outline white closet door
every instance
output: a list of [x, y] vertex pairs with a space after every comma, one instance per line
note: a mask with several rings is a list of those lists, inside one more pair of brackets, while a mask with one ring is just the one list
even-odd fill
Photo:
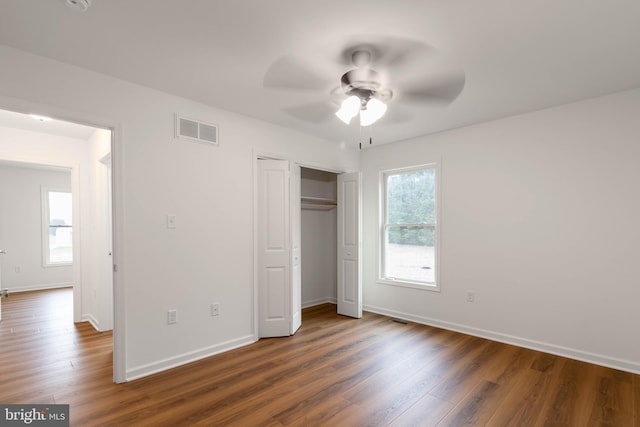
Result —
[[338, 242], [337, 255], [338, 259], [337, 298], [337, 310], [338, 314], [356, 318], [362, 317], [362, 292], [360, 258], [360, 235], [360, 196], [361, 190], [360, 173], [351, 173], [338, 175], [338, 216], [337, 220], [338, 232]]
[[258, 263], [259, 337], [264, 338], [268, 337], [289, 336], [292, 328], [291, 308], [292, 294], [291, 289], [290, 200], [289, 161], [276, 160], [258, 160]]
[[300, 167], [287, 161], [277, 160], [258, 160], [258, 261], [259, 337], [263, 338], [267, 337], [288, 336], [294, 334], [301, 325], [301, 256]]
[[290, 214], [291, 222], [291, 274], [292, 286], [291, 311], [292, 315], [291, 334], [295, 333], [301, 325], [302, 321], [301, 310], [301, 216], [301, 171], [299, 166], [295, 164], [290, 164], [290, 188], [291, 200], [290, 204], [291, 208]]

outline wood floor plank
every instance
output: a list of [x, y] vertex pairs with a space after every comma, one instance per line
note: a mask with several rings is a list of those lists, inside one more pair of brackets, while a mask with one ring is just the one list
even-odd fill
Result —
[[501, 362], [493, 369], [483, 371], [485, 380], [503, 385], [518, 381], [518, 378], [525, 372], [532, 371], [531, 366], [537, 356], [537, 352], [529, 349], [507, 345], [500, 353], [501, 357]]
[[584, 426], [588, 425], [589, 419], [599, 386], [598, 379], [594, 372], [594, 365], [590, 365], [583, 362], [572, 360], [565, 360], [564, 366], [556, 377], [556, 385], [551, 389], [549, 394], [552, 398], [543, 413], [545, 418], [544, 425], [576, 425]]
[[15, 294], [3, 301], [3, 319], [0, 323], [0, 403], [54, 403], [71, 405], [71, 426], [372, 426], [515, 426], [519, 427], [594, 426], [640, 427], [640, 376], [633, 374], [414, 323], [402, 324], [380, 315], [365, 312], [362, 319], [349, 319], [336, 314], [335, 305], [327, 304], [303, 309], [303, 325], [293, 337], [260, 340], [256, 343], [128, 383], [115, 385], [112, 381], [112, 334], [96, 332], [88, 323], [73, 324], [71, 291], [66, 289]]
[[472, 387], [488, 375], [488, 371], [494, 371], [504, 366], [506, 357], [504, 358], [500, 357], [500, 351], [505, 351], [504, 345], [496, 342], [481, 340], [481, 345], [477, 352], [470, 352], [466, 354], [467, 357], [461, 359], [457, 365], [447, 370], [447, 375], [443, 376], [442, 380], [434, 389], [430, 391], [431, 395], [455, 404], [461, 401], [462, 397], [466, 395]]
[[603, 377], [599, 377], [599, 386], [591, 412], [589, 421], [589, 425], [607, 425], [611, 426], [624, 425], [632, 425], [634, 420], [633, 407], [633, 390], [631, 384], [611, 378]]
[[455, 406], [449, 402], [444, 401], [428, 394], [426, 394], [417, 402], [392, 421], [389, 427], [433, 427], [438, 425], [442, 420]]
[[640, 427], [640, 375], [632, 375], [632, 381], [633, 395], [632, 397], [633, 401], [634, 427]]
[[458, 405], [457, 404], [437, 426], [442, 427], [485, 426], [495, 411], [495, 404], [490, 404], [495, 400], [500, 386], [492, 382], [482, 380], [474, 388]]
[[551, 377], [541, 372], [531, 369], [526, 369], [519, 374], [511, 383], [511, 387], [498, 405], [489, 419], [486, 425], [499, 427], [502, 426], [530, 426], [534, 425], [540, 414], [543, 405], [545, 401], [544, 396]]

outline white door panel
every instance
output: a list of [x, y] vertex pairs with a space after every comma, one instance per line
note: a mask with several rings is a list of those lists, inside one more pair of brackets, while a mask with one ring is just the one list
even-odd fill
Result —
[[290, 263], [291, 253], [290, 248], [289, 215], [290, 209], [289, 176], [289, 163], [285, 161], [269, 160], [258, 160], [258, 266], [259, 334], [261, 338], [267, 337], [286, 336], [290, 335], [291, 326], [290, 317], [290, 298], [291, 277]]
[[338, 175], [338, 246], [337, 251], [338, 261], [338, 271], [337, 308], [338, 314], [356, 318], [362, 317], [362, 294], [360, 256], [360, 208], [361, 204], [360, 199], [360, 173], [350, 173]]
[[[348, 259], [343, 259], [342, 278], [343, 283], [352, 284], [357, 282], [357, 261]], [[356, 296], [356, 287], [352, 286], [343, 286], [343, 293], [341, 297], [342, 301], [351, 304], [357, 303]]]
[[287, 301], [286, 278], [287, 273], [286, 268], [265, 268], [265, 296], [266, 300], [265, 311], [265, 319], [270, 322], [286, 320], [286, 305]]
[[301, 310], [301, 216], [301, 173], [299, 165], [290, 164], [290, 190], [291, 198], [290, 205], [291, 209], [290, 213], [291, 225], [291, 278], [292, 282], [291, 307], [292, 318], [291, 329], [291, 334], [295, 333], [301, 325], [302, 321]]
[[300, 177], [300, 167], [282, 160], [258, 160], [258, 262], [259, 338], [267, 337], [288, 336], [295, 333], [301, 325], [301, 282]]

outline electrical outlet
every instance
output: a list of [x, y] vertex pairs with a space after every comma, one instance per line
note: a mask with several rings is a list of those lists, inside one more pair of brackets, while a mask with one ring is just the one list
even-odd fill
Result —
[[218, 316], [219, 314], [219, 303], [212, 303], [211, 306], [211, 316]]
[[169, 325], [176, 324], [177, 322], [177, 310], [175, 309], [171, 309], [173, 310], [169, 310], [167, 314], [167, 322]]
[[21, 267], [20, 265], [16, 265], [14, 271], [15, 269], [15, 273], [21, 273]]
[[169, 229], [175, 229], [176, 227], [176, 215], [172, 214], [168, 214], [166, 218], [166, 227]]
[[469, 302], [474, 302], [475, 300], [475, 292], [470, 290], [468, 290], [466, 296], [466, 301]]

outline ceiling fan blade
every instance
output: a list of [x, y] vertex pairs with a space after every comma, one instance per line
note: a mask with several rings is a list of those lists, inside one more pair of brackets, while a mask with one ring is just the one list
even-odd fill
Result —
[[459, 96], [465, 85], [465, 74], [462, 72], [456, 72], [452, 74], [440, 76], [436, 78], [430, 78], [429, 81], [421, 84], [405, 84], [404, 89], [394, 94], [394, 101], [410, 103], [434, 103], [447, 105], [454, 101]]
[[284, 56], [277, 59], [269, 68], [265, 74], [263, 81], [263, 87], [275, 89], [298, 90], [326, 90], [331, 87], [332, 81], [319, 73], [301, 60], [290, 56]]
[[315, 103], [310, 103], [283, 108], [282, 110], [289, 115], [304, 121], [316, 124], [326, 122], [333, 117], [337, 109], [331, 102], [313, 102]]

